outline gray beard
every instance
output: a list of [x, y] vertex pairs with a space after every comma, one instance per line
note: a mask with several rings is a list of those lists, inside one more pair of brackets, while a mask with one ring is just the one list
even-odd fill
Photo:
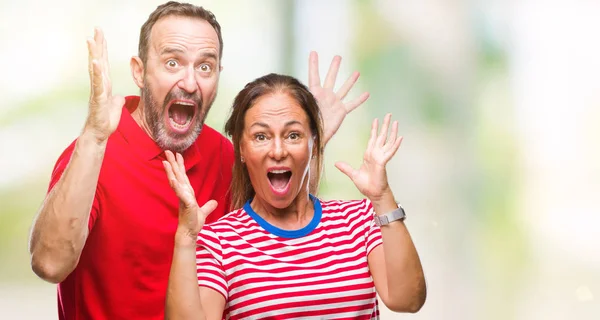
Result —
[[[186, 94], [179, 94], [175, 95], [171, 92], [168, 93], [161, 109], [151, 93], [151, 89], [146, 81], [142, 89], [141, 96], [144, 103], [144, 115], [146, 123], [149, 127], [153, 139], [162, 150], [168, 150], [179, 153], [183, 153], [186, 150], [193, 144], [201, 132], [207, 113], [211, 106], [213, 101], [206, 107], [206, 111], [203, 110], [203, 102], [201, 97], [193, 96]], [[167, 103], [177, 97], [188, 99], [195, 101], [198, 105], [198, 110], [194, 124], [186, 133], [182, 134], [173, 133], [168, 130], [167, 125], [164, 120], [164, 112], [167, 106]]]

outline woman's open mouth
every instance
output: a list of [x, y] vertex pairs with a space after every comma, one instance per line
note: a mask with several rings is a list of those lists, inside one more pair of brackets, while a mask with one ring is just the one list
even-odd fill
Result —
[[287, 169], [269, 169], [267, 175], [271, 188], [274, 193], [278, 195], [284, 195], [289, 191], [291, 178], [292, 174], [291, 170]]

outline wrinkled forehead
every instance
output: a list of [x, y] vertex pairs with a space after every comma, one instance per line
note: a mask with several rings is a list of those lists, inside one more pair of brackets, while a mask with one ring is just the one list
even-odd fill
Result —
[[219, 50], [219, 42], [217, 32], [210, 23], [203, 19], [197, 17], [177, 16], [171, 15], [158, 20], [152, 28], [149, 39], [149, 47], [155, 54], [162, 51], [166, 47], [174, 47], [177, 49], [187, 51], [196, 51], [200, 50], [207, 51], [213, 51], [218, 54]]
[[268, 125], [270, 127], [280, 127], [288, 123], [296, 123], [303, 126], [309, 127], [310, 125], [309, 119], [307, 113], [298, 101], [288, 93], [277, 92], [277, 93], [267, 94], [257, 99], [251, 107], [246, 112], [244, 119], [245, 127], [247, 128], [257, 122]]

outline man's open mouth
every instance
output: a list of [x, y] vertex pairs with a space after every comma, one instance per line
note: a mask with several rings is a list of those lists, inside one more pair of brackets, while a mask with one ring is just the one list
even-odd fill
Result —
[[191, 101], [177, 100], [170, 103], [168, 107], [168, 117], [171, 128], [174, 131], [182, 133], [188, 130], [195, 116], [197, 109], [197, 105]]

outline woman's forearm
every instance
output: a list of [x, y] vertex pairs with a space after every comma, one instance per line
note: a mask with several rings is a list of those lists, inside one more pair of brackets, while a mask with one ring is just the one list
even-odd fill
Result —
[[186, 240], [187, 243], [182, 244], [176, 239], [166, 298], [165, 319], [170, 319], [174, 320], [179, 319], [206, 319], [202, 306], [200, 294], [198, 287], [196, 263], [196, 245]]
[[[386, 305], [392, 310], [400, 312], [416, 312], [421, 308], [425, 301], [426, 295], [426, 288], [422, 266], [416, 249], [406, 226], [403, 221], [394, 221], [389, 224], [381, 226], [381, 231], [383, 242], [383, 250], [385, 259], [387, 287], [387, 301]], [[378, 215], [382, 215], [397, 209], [397, 205], [391, 192], [389, 194], [373, 202], [374, 211]]]

